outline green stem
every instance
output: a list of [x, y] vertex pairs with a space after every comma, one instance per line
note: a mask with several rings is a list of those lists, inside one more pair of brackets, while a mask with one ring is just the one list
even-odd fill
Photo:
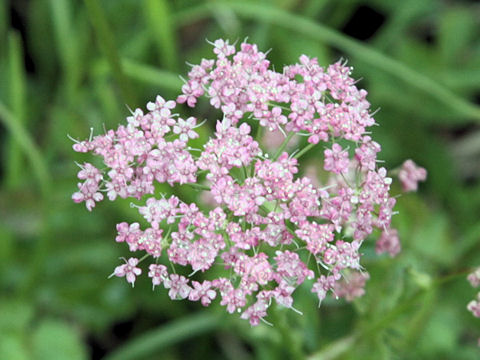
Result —
[[272, 159], [275, 162], [282, 153], [288, 144], [289, 142], [295, 134], [296, 133], [292, 131], [290, 132], [289, 132], [287, 136], [283, 142], [280, 146], [275, 154]]
[[446, 275], [433, 281], [432, 284], [436, 286], [440, 286], [453, 280], [455, 280], [462, 277], [466, 278], [468, 274], [475, 270], [470, 268], [458, 272]]
[[258, 126], [256, 131], [255, 140], [258, 142], [260, 142], [262, 137], [263, 132], [263, 128], [258, 121]]
[[187, 185], [199, 190], [204, 190], [208, 191], [212, 190], [206, 185], [194, 183], [188, 183], [184, 185]]
[[310, 143], [306, 146], [296, 154], [295, 154], [294, 158], [297, 159], [304, 155], [307, 152], [315, 146], [315, 144]]

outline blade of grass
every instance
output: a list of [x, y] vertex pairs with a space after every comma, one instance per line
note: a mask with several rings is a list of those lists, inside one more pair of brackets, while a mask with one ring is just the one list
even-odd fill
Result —
[[450, 69], [442, 74], [440, 74], [440, 80], [445, 84], [451, 88], [455, 89], [468, 90], [480, 90], [480, 68], [475, 68], [473, 69]]
[[[403, 81], [409, 85], [418, 89], [442, 103], [466, 119], [474, 119], [480, 122], [480, 107], [473, 104], [457, 95], [453, 92], [432, 79], [412, 69], [406, 65], [375, 50], [335, 30], [300, 16], [278, 9], [245, 1], [240, 3], [223, 1], [212, 4], [204, 4], [177, 14], [174, 23], [181, 24], [188, 20], [198, 20], [207, 14], [209, 15], [219, 7], [225, 7], [231, 9], [239, 15], [252, 20], [262, 21], [285, 28], [326, 43], [358, 59]], [[450, 122], [458, 124], [464, 122], [462, 118], [452, 118]]]
[[10, 133], [12, 137], [17, 143], [23, 151], [30, 162], [35, 176], [37, 179], [42, 193], [44, 197], [47, 197], [50, 192], [51, 186], [50, 177], [46, 163], [43, 158], [39, 149], [34, 142], [31, 136], [20, 122], [5, 106], [1, 101], [0, 104], [0, 120]]
[[170, 90], [179, 91], [183, 83], [180, 78], [176, 74], [166, 71], [161, 70], [152, 66], [147, 65], [139, 63], [135, 61], [127, 59], [122, 59], [122, 65], [124, 69], [127, 76], [135, 80]]
[[221, 327], [224, 322], [221, 314], [206, 312], [196, 314], [173, 321], [157, 329], [147, 333], [133, 340], [122, 346], [112, 354], [106, 357], [105, 360], [127, 360], [144, 358], [159, 352], [164, 348], [185, 340], [214, 330]]
[[51, 0], [49, 1], [57, 51], [60, 59], [64, 74], [63, 80], [64, 79], [67, 90], [70, 95], [66, 97], [70, 99], [74, 98], [73, 91], [78, 85], [80, 78], [81, 63], [78, 51], [76, 37], [72, 30], [72, 15], [71, 2], [67, 0]]
[[115, 44], [114, 36], [110, 28], [100, 4], [95, 0], [84, 0], [88, 15], [95, 30], [96, 36], [100, 46], [111, 68], [113, 77], [114, 77], [120, 90], [125, 103], [129, 105], [133, 108], [138, 105], [132, 88], [128, 80], [123, 72], [121, 61]]
[[164, 0], [146, 0], [144, 3], [144, 11], [147, 24], [154, 42], [156, 44], [158, 53], [159, 59], [164, 62], [165, 67], [173, 71], [178, 69], [178, 56], [177, 52], [175, 28], [172, 22], [172, 17], [169, 2]]
[[[8, 43], [8, 52], [9, 56], [8, 63], [9, 105], [12, 112], [19, 124], [24, 124], [26, 111], [25, 90], [26, 86], [24, 65], [23, 60], [23, 51], [21, 38], [19, 34], [13, 31], [9, 34]], [[7, 147], [7, 152], [8, 156], [6, 174], [6, 186], [10, 189], [17, 188], [21, 183], [23, 171], [23, 157], [20, 145], [14, 138], [10, 138]]]

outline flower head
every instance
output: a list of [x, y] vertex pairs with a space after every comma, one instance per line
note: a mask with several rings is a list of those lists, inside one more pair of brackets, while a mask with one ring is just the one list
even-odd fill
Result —
[[[148, 274], [154, 288], [163, 283], [171, 299], [188, 299], [209, 306], [217, 297], [228, 313], [238, 312], [253, 325], [265, 321], [272, 301], [298, 312], [294, 307], [295, 290], [309, 279], [313, 280], [312, 292], [316, 293], [320, 302], [330, 293], [349, 300], [362, 295], [367, 275], [361, 266], [362, 244], [376, 228], [384, 231], [377, 242], [377, 252], [395, 255], [400, 251], [398, 233], [391, 226], [395, 198], [390, 195], [391, 180], [386, 169], [377, 167], [377, 156], [382, 148], [370, 137], [368, 128], [375, 124], [364, 90], [358, 89], [351, 75], [352, 68], [338, 62], [325, 68], [303, 54], [298, 63], [284, 67], [279, 73], [271, 68], [266, 56], [254, 44], [242, 43], [239, 50], [225, 40], [217, 40], [212, 44], [216, 59], [203, 59], [200, 64], [192, 66], [181, 93], [174, 102], [158, 96], [146, 105], [147, 111], [138, 108], [128, 117], [126, 125], [73, 145], [75, 151], [95, 153], [105, 163], [101, 170], [88, 163], [80, 165], [78, 190], [73, 196], [74, 202], [84, 202], [88, 210], [104, 199], [130, 198], [147, 225], [142, 229], [138, 222], [118, 224], [116, 241], [127, 245], [131, 252], [145, 252], [141, 261], [149, 261]], [[192, 149], [188, 142], [199, 137], [196, 117], [183, 118], [171, 111], [180, 103], [195, 107], [200, 96], [208, 96], [211, 106], [224, 112], [221, 120], [216, 119], [215, 130], [200, 149]], [[308, 176], [298, 158], [313, 146], [324, 153], [323, 169], [324, 185]], [[154, 194], [158, 183], [201, 191], [199, 204], [184, 201], [181, 196]], [[426, 171], [407, 161], [399, 175], [406, 188], [413, 189], [426, 175]], [[126, 278], [132, 285], [141, 272], [139, 259], [132, 257], [116, 268], [113, 275]], [[288, 143], [297, 146], [304, 137], [310, 145], [302, 150], [289, 153]], [[179, 273], [169, 271], [161, 262], [162, 253]], [[479, 304], [473, 303], [468, 307], [476, 312]]]
[[132, 284], [132, 288], [133, 287], [137, 276], [138, 276], [142, 273], [141, 269], [137, 267], [139, 260], [136, 258], [130, 258], [127, 260], [125, 260], [125, 264], [116, 267], [113, 274], [112, 275], [119, 277], [126, 277], [127, 282]]
[[411, 160], [406, 160], [403, 164], [399, 172], [398, 176], [402, 184], [402, 187], [405, 192], [412, 191], [416, 191], [418, 187], [418, 181], [425, 181], [427, 176], [427, 171], [423, 168], [418, 166]]

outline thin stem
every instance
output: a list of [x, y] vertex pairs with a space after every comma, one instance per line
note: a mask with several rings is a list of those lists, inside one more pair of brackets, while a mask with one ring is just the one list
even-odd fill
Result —
[[258, 142], [260, 142], [262, 135], [263, 131], [263, 127], [262, 127], [259, 122], [258, 124], [257, 131], [256, 130], [255, 140]]
[[290, 132], [289, 132], [287, 136], [283, 142], [280, 146], [275, 154], [272, 159], [275, 162], [282, 153], [288, 144], [289, 142], [295, 134], [296, 133], [292, 131]]
[[244, 181], [248, 178], [248, 175], [246, 167], [243, 165], [242, 167], [243, 171]]
[[306, 146], [296, 154], [295, 154], [294, 158], [297, 159], [299, 158], [315, 146], [315, 144], [310, 143]]
[[198, 190], [204, 190], [209, 191], [211, 190], [209, 186], [201, 184], [193, 183], [188, 183], [184, 185], [186, 185], [190, 186]]

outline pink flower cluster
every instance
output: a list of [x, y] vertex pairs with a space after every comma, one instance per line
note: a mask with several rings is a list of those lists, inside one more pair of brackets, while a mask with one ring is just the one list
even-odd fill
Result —
[[[369, 277], [361, 265], [361, 245], [377, 227], [382, 233], [376, 247], [378, 253], [396, 254], [401, 250], [397, 231], [390, 227], [396, 200], [390, 194], [391, 179], [384, 168], [377, 168], [377, 155], [381, 146], [371, 138], [367, 129], [374, 124], [364, 90], [359, 90], [350, 76], [352, 69], [339, 62], [325, 68], [303, 54], [297, 63], [277, 72], [269, 68], [270, 63], [254, 44], [242, 43], [238, 52], [228, 41], [218, 40], [213, 43], [216, 58], [193, 66], [180, 96], [174, 101], [166, 101], [159, 96], [147, 105], [148, 113], [138, 109], [117, 129], [75, 144], [73, 149], [79, 152], [92, 152], [103, 159], [103, 172], [89, 163], [81, 164], [79, 191], [73, 195], [74, 202], [85, 202], [89, 211], [106, 195], [112, 201], [118, 197], [142, 200], [148, 195], [145, 202], [136, 206], [148, 225], [143, 230], [139, 223], [118, 223], [116, 241], [126, 243], [131, 251], [146, 253], [141, 259], [132, 257], [116, 268], [113, 275], [123, 276], [133, 285], [137, 276], [141, 274], [140, 263], [149, 259], [148, 274], [154, 287], [163, 285], [172, 299], [189, 299], [207, 306], [217, 298], [229, 313], [238, 312], [254, 326], [263, 321], [272, 302], [293, 309], [293, 292], [304, 282], [309, 282], [320, 303], [330, 293], [350, 301], [364, 293], [365, 282]], [[223, 111], [223, 119], [217, 121], [214, 135], [207, 140], [200, 154], [187, 143], [198, 136], [196, 118], [183, 119], [173, 111], [178, 103], [194, 107], [201, 96], [208, 96], [211, 105]], [[313, 146], [324, 153], [323, 169], [330, 178], [323, 185], [303, 175], [297, 159]], [[205, 204], [186, 203], [179, 196], [166, 196], [155, 192], [155, 182], [188, 186], [204, 193], [199, 198], [214, 204], [208, 211]], [[272, 156], [266, 153], [247, 121], [265, 131], [284, 135], [285, 139]], [[282, 149], [295, 137], [307, 137], [309, 145], [300, 152], [290, 154]], [[417, 167], [410, 167], [405, 178], [415, 182], [422, 177]], [[204, 173], [207, 179], [202, 184], [198, 180]]]

